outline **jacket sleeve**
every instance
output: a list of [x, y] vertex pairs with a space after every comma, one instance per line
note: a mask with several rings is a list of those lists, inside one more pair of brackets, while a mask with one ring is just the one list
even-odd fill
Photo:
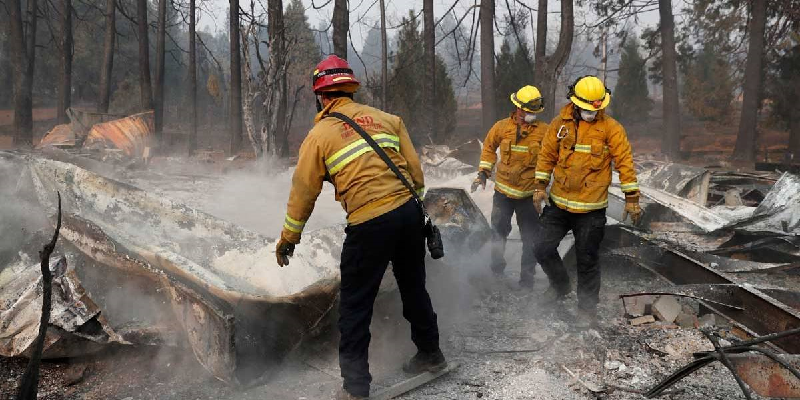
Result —
[[541, 148], [537, 158], [535, 176], [537, 188], [542, 190], [546, 187], [550, 180], [551, 175], [558, 159], [558, 150], [557, 127], [560, 123], [560, 119], [556, 118], [549, 126], [546, 131], [543, 138]]
[[479, 164], [479, 171], [485, 171], [489, 177], [497, 160], [497, 156], [496, 151], [502, 138], [500, 132], [501, 128], [499, 123], [495, 123], [489, 131], [484, 141]]
[[632, 150], [625, 131], [623, 127], [617, 123], [615, 127], [609, 131], [608, 142], [609, 150], [616, 169], [619, 173], [621, 190], [627, 195], [639, 192], [639, 187], [633, 161]]
[[291, 243], [299, 243], [303, 229], [313, 210], [317, 198], [321, 191], [324, 178], [326, 174], [322, 151], [313, 136], [309, 135], [304, 141], [300, 149], [298, 162], [292, 180], [292, 186], [288, 202], [286, 215], [281, 237]]
[[398, 134], [400, 141], [400, 153], [406, 161], [406, 168], [411, 177], [413, 186], [420, 198], [424, 198], [425, 189], [423, 172], [421, 166], [418, 155], [414, 147], [404, 123], [399, 117], [399, 124]]

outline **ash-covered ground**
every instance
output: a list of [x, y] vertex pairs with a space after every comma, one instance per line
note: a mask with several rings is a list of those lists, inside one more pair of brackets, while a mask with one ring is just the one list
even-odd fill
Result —
[[[534, 291], [521, 291], [517, 286], [521, 245], [516, 227], [507, 247], [508, 268], [504, 277], [497, 280], [488, 270], [488, 252], [479, 251], [474, 254], [448, 254], [446, 263], [430, 263], [428, 285], [439, 317], [442, 347], [449, 360], [460, 365], [456, 370], [399, 398], [404, 399], [642, 399], [641, 392], [692, 360], [692, 352], [713, 349], [698, 330], [659, 323], [631, 327], [618, 296], [668, 284], [639, 267], [606, 254], [602, 255], [603, 280], [600, 329], [585, 331], [574, 329], [575, 294], [561, 307], [542, 308], [536, 305], [537, 296], [547, 289], [547, 279], [539, 269]], [[43, 363], [40, 399], [276, 399], [327, 399], [341, 385], [337, 357], [337, 335], [334, 323], [294, 351], [277, 372], [251, 387], [235, 388], [213, 378], [198, 364], [188, 345], [181, 347], [114, 347], [90, 356]], [[280, 232], [291, 175], [287, 170], [267, 179], [257, 173], [224, 178], [194, 171], [183, 174], [150, 172], [116, 174], [116, 178], [193, 206], [257, 232], [272, 236]], [[373, 320], [370, 356], [374, 392], [408, 378], [401, 370], [401, 363], [414, 354], [408, 325], [402, 317], [399, 294], [391, 293], [377, 299]], [[729, 371], [714, 363], [683, 380], [662, 397], [672, 399], [732, 399], [743, 398]], [[345, 215], [334, 201], [331, 188], [327, 185], [309, 224], [309, 230], [342, 222]], [[25, 367], [26, 360], [0, 358], [0, 400], [11, 399]], [[472, 197], [488, 218], [491, 207], [492, 184]], [[429, 186], [470, 187], [471, 174]], [[606, 388], [605, 393], [591, 393], [586, 386]], [[696, 306], [686, 301], [685, 308], [696, 311]], [[567, 258], [567, 264], [574, 273], [574, 262]]]
[[[511, 240], [507, 252], [509, 266], [505, 278], [495, 279], [479, 261], [429, 265], [429, 287], [439, 316], [442, 347], [450, 361], [460, 364], [455, 371], [399, 398], [404, 399], [580, 399], [601, 397], [611, 399], [640, 399], [645, 397], [635, 392], [647, 389], [676, 369], [690, 361], [692, 352], [713, 349], [698, 331], [665, 324], [630, 326], [617, 295], [641, 290], [661, 284], [648, 272], [603, 255], [603, 281], [600, 329], [584, 331], [573, 328], [575, 301], [574, 293], [562, 307], [546, 308], [537, 307], [535, 298], [547, 288], [546, 276], [537, 270], [537, 284], [532, 292], [517, 289], [520, 243]], [[337, 334], [332, 327], [305, 343], [286, 360], [282, 369], [261, 383], [249, 388], [233, 388], [212, 378], [197, 364], [189, 348], [114, 348], [97, 355], [77, 359], [49, 361], [43, 365], [40, 398], [45, 399], [290, 399], [326, 399], [341, 384], [337, 359]], [[402, 317], [399, 297], [395, 292], [378, 299], [373, 320], [370, 361], [374, 380], [374, 391], [408, 378], [399, 367], [414, 351], [407, 324]], [[742, 398], [736, 382], [720, 364], [712, 364], [681, 382], [664, 397], [672, 399], [729, 399]], [[24, 360], [0, 359], [0, 399], [9, 398], [24, 369]], [[573, 374], [588, 385], [611, 388], [597, 396], [575, 381]]]

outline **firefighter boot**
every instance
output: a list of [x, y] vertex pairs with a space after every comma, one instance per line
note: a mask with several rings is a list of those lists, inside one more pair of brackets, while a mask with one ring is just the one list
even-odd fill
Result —
[[541, 306], [547, 306], [562, 302], [566, 297], [569, 293], [569, 284], [564, 287], [557, 287], [551, 285], [545, 292], [538, 300], [538, 304]]
[[420, 351], [407, 362], [403, 366], [403, 371], [410, 374], [419, 374], [423, 372], [437, 372], [442, 370], [448, 365], [443, 354], [439, 348], [435, 352], [424, 352]]
[[594, 329], [599, 327], [599, 323], [596, 309], [579, 309], [577, 315], [576, 327], [582, 329]]
[[334, 395], [333, 400], [350, 400], [367, 399], [368, 397], [357, 396], [350, 393], [346, 390], [344, 388], [340, 388]]

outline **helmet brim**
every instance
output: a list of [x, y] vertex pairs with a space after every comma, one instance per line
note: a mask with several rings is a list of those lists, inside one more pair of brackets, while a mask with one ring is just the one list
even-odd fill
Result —
[[531, 113], [540, 113], [544, 111], [544, 107], [543, 107], [538, 110], [532, 110], [525, 107], [516, 99], [515, 93], [512, 93], [509, 97], [511, 102], [518, 108], [521, 109], [526, 112]]
[[322, 87], [317, 89], [314, 93], [334, 92], [355, 93], [359, 90], [360, 84], [357, 80], [354, 79], [350, 82], [346, 82], [328, 85]]
[[571, 102], [580, 108], [585, 110], [592, 111], [596, 111], [604, 109], [609, 105], [611, 98], [611, 93], [606, 93], [605, 97], [600, 107], [596, 108], [590, 103], [583, 101], [579, 99], [574, 95], [570, 97]]

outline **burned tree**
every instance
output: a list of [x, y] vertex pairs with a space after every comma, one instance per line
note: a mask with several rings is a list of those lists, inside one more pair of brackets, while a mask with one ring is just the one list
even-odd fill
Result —
[[14, 96], [14, 143], [18, 145], [33, 144], [32, 92], [35, 57], [36, 29], [37, 15], [37, 0], [28, 0], [27, 19], [28, 24], [27, 35], [23, 31], [23, 18], [21, 6], [21, 0], [9, 0], [6, 4], [10, 20], [8, 25], [12, 56], [12, 65], [15, 77]]
[[[288, 111], [288, 91], [287, 76], [290, 60], [287, 56], [288, 47], [285, 35], [282, 0], [268, 0], [268, 43], [270, 51], [265, 61], [260, 48], [259, 31], [261, 24], [256, 16], [254, 2], [251, 1], [250, 20], [241, 33], [242, 48], [245, 55], [251, 55], [251, 46], [255, 53], [258, 71], [254, 71], [250, 56], [244, 58], [244, 71], [242, 109], [246, 133], [256, 156], [261, 157], [265, 155], [280, 156], [288, 156], [288, 131], [296, 104]], [[302, 85], [297, 90], [303, 90]], [[295, 92], [295, 99], [299, 98]]]
[[115, 43], [116, 27], [115, 21], [116, 11], [116, 0], [107, 0], [105, 19], [105, 34], [103, 52], [103, 62], [101, 68], [99, 96], [97, 111], [103, 113], [107, 113], [109, 109], [111, 90], [111, 79], [113, 68], [113, 63]]
[[385, 2], [384, 0], [380, 0], [380, 15], [381, 45], [381, 108], [385, 110], [387, 106], [388, 80], [388, 53], [387, 44], [386, 21], [386, 15]]
[[744, 80], [742, 108], [737, 139], [734, 151], [734, 157], [739, 160], [751, 162], [755, 160], [755, 144], [761, 85], [764, 50], [764, 38], [767, 16], [767, 0], [753, 0], [751, 4], [751, 19], [749, 25], [749, 38], [748, 49]]
[[139, 49], [139, 76], [141, 107], [144, 110], [150, 110], [153, 108], [150, 70], [149, 53], [148, 27], [147, 18], [147, 0], [137, 0], [138, 45]]
[[423, 0], [423, 30], [424, 52], [424, 83], [422, 87], [423, 92], [422, 96], [424, 113], [423, 117], [427, 132], [425, 132], [430, 140], [436, 139], [433, 137], [437, 131], [436, 126], [436, 119], [434, 115], [435, 83], [435, 67], [436, 63], [435, 56], [435, 28], [434, 23], [433, 0]]
[[662, 60], [663, 94], [663, 110], [664, 130], [662, 138], [662, 152], [672, 159], [678, 159], [680, 151], [679, 108], [677, 70], [677, 58], [674, 28], [674, 21], [671, 0], [659, 0], [660, 28]]
[[348, 51], [347, 50], [348, 44], [347, 40], [349, 28], [349, 13], [347, 0], [334, 0], [334, 7], [332, 20], [333, 32], [333, 38], [332, 36], [334, 54], [346, 60]]
[[49, 260], [54, 250], [58, 239], [61, 226], [61, 196], [58, 192], [58, 200], [57, 219], [55, 231], [50, 242], [46, 244], [40, 252], [40, 266], [42, 274], [42, 288], [43, 292], [42, 303], [42, 309], [37, 336], [34, 345], [33, 351], [23, 376], [15, 400], [36, 400], [38, 390], [39, 372], [47, 331], [49, 324], [52, 305], [52, 277]]
[[495, 92], [494, 71], [494, 23], [495, 5], [494, 0], [482, 0], [480, 7], [480, 62], [482, 117], [482, 126], [484, 131], [488, 131], [495, 122], [496, 118], [496, 113], [494, 105]]
[[230, 110], [228, 127], [230, 135], [230, 140], [229, 153], [234, 154], [239, 150], [241, 145], [242, 125], [242, 89], [240, 39], [239, 0], [230, 0], [229, 7], [230, 68], [231, 77], [230, 84], [230, 100], [229, 104]]
[[193, 154], [197, 147], [197, 66], [196, 43], [196, 0], [190, 0], [189, 9], [189, 75], [189, 116], [190, 120], [189, 145], [189, 153]]
[[62, 5], [62, 15], [61, 38], [60, 48], [61, 52], [60, 67], [60, 73], [61, 73], [58, 90], [57, 121], [61, 124], [69, 122], [67, 116], [66, 111], [71, 105], [72, 69], [73, 47], [72, 18], [72, 0], [63, 0]]
[[162, 136], [163, 126], [164, 96], [165, 52], [166, 18], [166, 0], [158, 0], [158, 18], [156, 44], [156, 75], [154, 95], [154, 119], [155, 135], [159, 140]]
[[548, 0], [539, 0], [537, 14], [534, 80], [534, 84], [538, 86], [544, 98], [545, 107], [543, 116], [547, 121], [557, 113], [555, 102], [558, 78], [569, 57], [573, 42], [574, 30], [573, 0], [561, 0], [561, 21], [558, 44], [553, 54], [549, 56], [546, 55], [547, 32], [547, 14]]

